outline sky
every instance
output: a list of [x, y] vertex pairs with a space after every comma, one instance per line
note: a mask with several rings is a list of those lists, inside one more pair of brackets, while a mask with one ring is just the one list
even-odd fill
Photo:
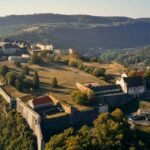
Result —
[[2, 16], [14, 14], [25, 14], [46, 13], [50, 13], [69, 14], [84, 14], [100, 16], [125, 16], [134, 18], [145, 17], [150, 17], [150, 0], [0, 0], [0, 16]]

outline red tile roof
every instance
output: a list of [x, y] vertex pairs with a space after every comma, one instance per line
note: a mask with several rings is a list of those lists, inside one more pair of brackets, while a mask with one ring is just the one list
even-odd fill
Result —
[[34, 98], [32, 102], [33, 102], [33, 105], [39, 105], [48, 104], [53, 102], [50, 98], [49, 96], [39, 96], [41, 97]]
[[137, 71], [136, 74], [136, 76], [143, 77], [145, 72], [146, 71]]

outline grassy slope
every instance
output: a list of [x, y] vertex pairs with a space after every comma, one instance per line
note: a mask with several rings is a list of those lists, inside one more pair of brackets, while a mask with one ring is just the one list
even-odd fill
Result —
[[[39, 91], [35, 91], [35, 92], [31, 94], [37, 95], [41, 95], [45, 93], [50, 93], [55, 96], [64, 101], [72, 105], [75, 105], [78, 109], [87, 108], [83, 106], [83, 107], [76, 105], [74, 101], [72, 101], [70, 94], [75, 90], [77, 90], [76, 86], [76, 82], [86, 83], [93, 82], [98, 82], [102, 84], [106, 84], [106, 82], [84, 72], [74, 68], [58, 64], [52, 63], [48, 65], [37, 66], [39, 65], [31, 65], [29, 66], [31, 71], [30, 70], [30, 75], [26, 77], [32, 80], [33, 75], [34, 71], [37, 71], [39, 75], [41, 84], [41, 88]], [[7, 62], [1, 62], [1, 64], [4, 64], [9, 66], [13, 72], [17, 75], [21, 74], [21, 68], [16, 68], [14, 64], [10, 62], [6, 61]], [[58, 81], [59, 87], [57, 88], [52, 88], [51, 86], [51, 82], [53, 77], [56, 77]]]

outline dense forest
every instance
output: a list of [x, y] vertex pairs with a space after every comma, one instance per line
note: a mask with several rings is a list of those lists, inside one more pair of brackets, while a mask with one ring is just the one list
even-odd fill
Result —
[[37, 42], [41, 41], [54, 43], [55, 46], [59, 48], [65, 48], [72, 47], [81, 53], [91, 56], [99, 54], [101, 50], [110, 49], [119, 49], [141, 47], [147, 45], [149, 45], [150, 41], [150, 19], [141, 19], [143, 18], [136, 19], [124, 17], [104, 17], [81, 15], [70, 15], [48, 14], [36, 14], [32, 15], [28, 15], [16, 16], [15, 15], [4, 17], [0, 17], [0, 38], [7, 37], [11, 38], [28, 40], [33, 42]]
[[110, 63], [114, 61], [121, 63], [128, 66], [129, 65], [140, 65], [149, 66], [150, 64], [150, 47], [148, 46], [146, 47], [137, 49], [123, 50], [110, 50], [102, 52], [101, 53], [99, 56], [100, 57], [95, 57], [91, 58], [91, 62], [93, 59], [93, 61], [97, 61], [101, 63]]
[[18, 113], [14, 110], [10, 110], [5, 102], [1, 96], [0, 99], [0, 122], [1, 120], [0, 127], [0, 150], [29, 150], [36, 150], [36, 138], [32, 135], [32, 131], [29, 128], [29, 127], [26, 122], [19, 113]]
[[119, 110], [121, 109], [117, 109], [111, 113], [104, 113], [99, 116], [94, 122], [94, 126], [92, 129], [86, 126], [83, 126], [80, 130], [76, 131], [72, 128], [70, 128], [66, 130], [62, 133], [57, 135], [54, 135], [46, 145], [44, 150], [139, 150], [149, 150], [150, 140], [149, 142], [150, 136], [150, 128], [148, 127], [143, 128], [137, 127], [133, 129], [130, 128], [125, 117], [121, 111]]

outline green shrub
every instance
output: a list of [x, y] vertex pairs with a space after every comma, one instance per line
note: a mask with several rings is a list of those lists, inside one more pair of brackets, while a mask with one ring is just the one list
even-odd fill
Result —
[[1, 67], [0, 65], [0, 73], [3, 77], [4, 76], [8, 73], [9, 69], [6, 65], [2, 65]]
[[105, 69], [103, 68], [95, 68], [92, 73], [93, 75], [97, 77], [104, 76], [105, 72]]
[[90, 100], [89, 100], [87, 95], [86, 94], [79, 91], [76, 91], [71, 94], [73, 100], [75, 100], [77, 104], [84, 105], [90, 105], [91, 104]]

